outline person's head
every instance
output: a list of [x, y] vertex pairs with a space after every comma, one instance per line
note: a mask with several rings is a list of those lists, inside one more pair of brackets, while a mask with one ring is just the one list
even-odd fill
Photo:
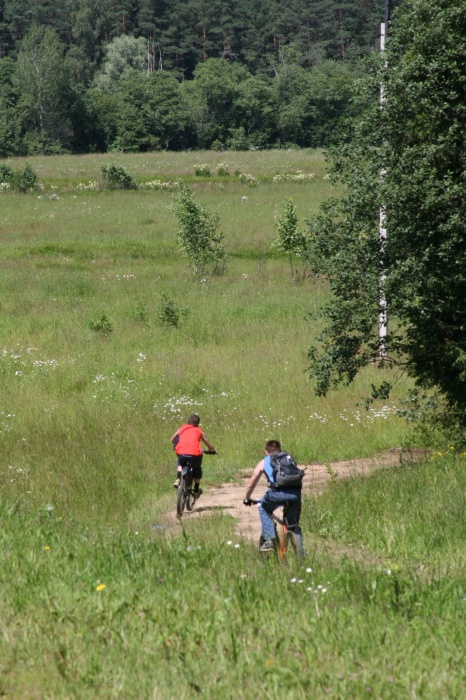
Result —
[[194, 413], [190, 415], [187, 421], [188, 424], [194, 426], [199, 426], [200, 420], [200, 416]]
[[269, 454], [282, 451], [281, 450], [281, 445], [279, 441], [277, 440], [270, 440], [266, 442], [265, 447], [265, 451]]

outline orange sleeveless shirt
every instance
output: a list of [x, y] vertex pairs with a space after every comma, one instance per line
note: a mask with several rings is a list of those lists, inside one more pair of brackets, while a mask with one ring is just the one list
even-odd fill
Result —
[[176, 455], [186, 455], [199, 456], [203, 454], [200, 442], [203, 432], [201, 428], [188, 424], [181, 426], [177, 433], [180, 437], [175, 449]]

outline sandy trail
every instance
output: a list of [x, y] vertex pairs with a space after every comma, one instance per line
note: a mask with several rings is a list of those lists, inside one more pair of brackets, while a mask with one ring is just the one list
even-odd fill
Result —
[[[215, 512], [222, 511], [231, 515], [236, 519], [236, 535], [257, 541], [260, 535], [260, 526], [259, 515], [255, 506], [247, 508], [242, 503], [246, 489], [246, 484], [252, 469], [247, 473], [240, 473], [237, 484], [227, 483], [217, 487], [208, 488], [204, 487], [204, 492], [192, 512], [183, 515], [184, 520], [208, 516]], [[403, 451], [396, 449], [391, 449], [369, 458], [333, 462], [327, 465], [317, 463], [299, 466], [306, 470], [303, 485], [304, 491], [309, 495], [319, 495], [330, 482], [355, 476], [366, 475], [377, 469], [394, 467], [403, 463], [417, 461], [425, 455], [419, 450]], [[162, 518], [163, 524], [169, 529], [176, 529], [181, 526], [174, 510], [165, 514]], [[268, 488], [264, 476], [254, 492], [253, 497], [258, 500]]]

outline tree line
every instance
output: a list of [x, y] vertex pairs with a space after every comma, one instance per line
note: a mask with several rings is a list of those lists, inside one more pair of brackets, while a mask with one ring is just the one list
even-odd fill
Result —
[[86, 0], [5, 0], [0, 5], [0, 157], [41, 153], [200, 148], [239, 149], [291, 145], [317, 147], [330, 143], [342, 117], [351, 111], [352, 82], [362, 70], [356, 60], [376, 44], [383, 0], [361, 0], [357, 2], [294, 0], [285, 7], [278, 0], [260, 1], [174, 0], [169, 3], [158, 0], [103, 0], [97, 3]]
[[60, 39], [82, 63], [98, 65], [102, 59], [107, 43], [122, 35], [144, 38], [147, 43], [148, 59], [152, 67], [176, 71], [176, 77], [191, 78], [197, 64], [209, 58], [225, 57], [240, 61], [252, 71], [268, 70], [282, 49], [292, 53], [299, 64], [309, 67], [319, 58], [344, 58], [351, 54], [367, 51], [377, 43], [377, 32], [383, 9], [384, 0], [288, 0], [287, 4], [278, 0], [98, 0], [4, 0], [0, 4], [0, 56], [15, 54], [32, 25], [42, 25], [54, 28]]

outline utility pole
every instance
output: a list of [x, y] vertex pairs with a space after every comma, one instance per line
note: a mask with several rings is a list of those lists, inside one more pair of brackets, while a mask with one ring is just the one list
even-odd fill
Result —
[[[385, 284], [386, 278], [385, 259], [387, 236], [386, 207], [382, 205], [379, 212], [379, 235], [381, 259], [380, 264], [381, 269], [380, 276], [379, 317], [379, 354], [381, 358], [386, 358], [388, 349], [387, 347], [388, 317], [387, 300], [385, 294]], [[380, 28], [380, 49], [381, 53], [385, 53], [385, 44], [389, 29], [389, 24], [393, 8], [396, 0], [385, 0], [385, 16]], [[380, 108], [383, 109], [385, 102], [385, 91], [383, 81], [380, 87]], [[386, 174], [386, 170], [382, 168], [380, 175], [382, 182]], [[384, 67], [387, 68], [387, 61], [385, 57]]]

